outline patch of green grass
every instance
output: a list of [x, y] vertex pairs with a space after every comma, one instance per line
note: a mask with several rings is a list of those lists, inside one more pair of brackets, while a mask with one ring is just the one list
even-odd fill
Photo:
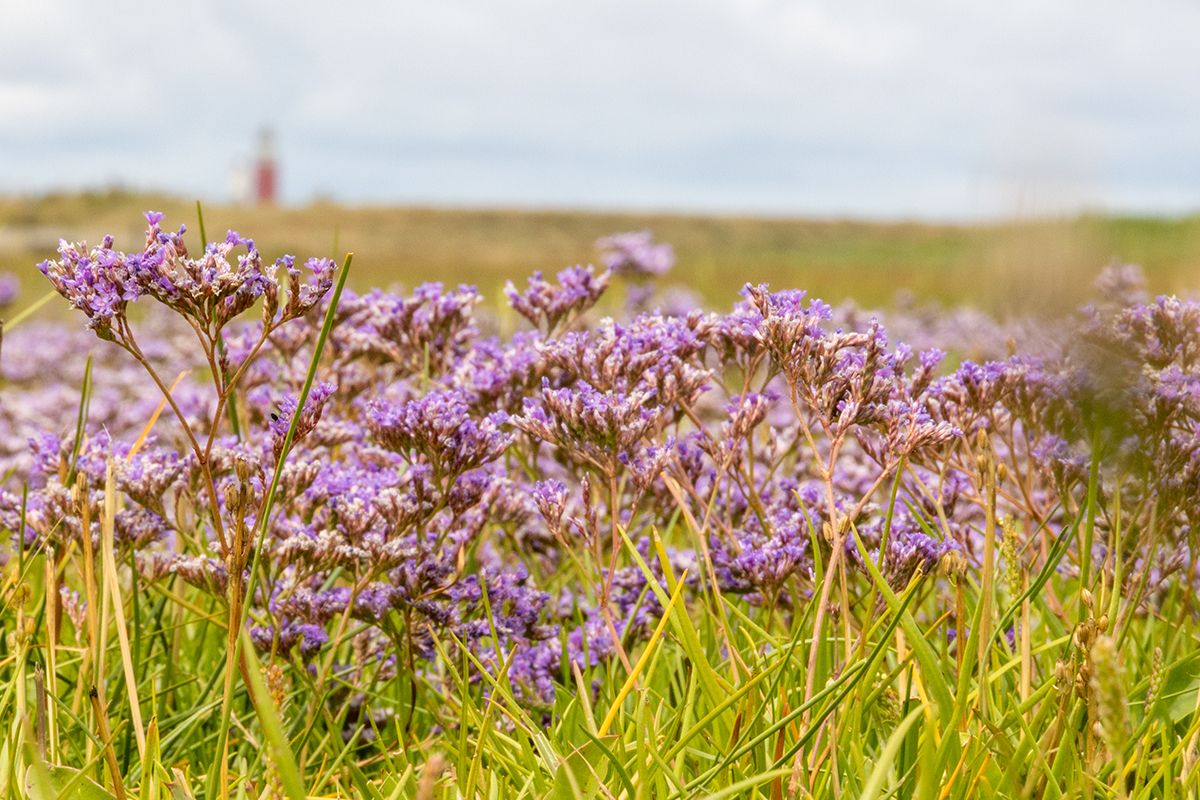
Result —
[[[83, 552], [20, 552], [0, 571], [0, 626], [6, 645], [0, 663], [0, 797], [200, 797], [222, 734], [229, 735], [230, 796], [664, 798], [687, 797], [1184, 797], [1196, 786], [1200, 635], [1185, 592], [1175, 591], [1150, 614], [1128, 603], [1094, 573], [1087, 583], [1058, 569], [1075, 535], [1094, 523], [1085, 506], [1016, 584], [1026, 591], [972, 572], [953, 580], [930, 575], [894, 593], [867, 557], [877, 603], [856, 597], [840, 620], [816, 627], [813, 603], [788, 615], [768, 615], [708, 585], [688, 600], [661, 547], [665, 587], [652, 582], [666, 611], [628, 673], [616, 660], [564, 676], [554, 709], [532, 710], [514, 697], [504, 676], [453, 656], [455, 642], [438, 639], [442, 671], [417, 675], [413, 718], [356, 716], [351, 698], [407, 698], [410, 676], [353, 660], [352, 629], [332, 645], [329, 678], [284, 657], [249, 658], [250, 687], [234, 690], [228, 727], [219, 724], [226, 615], [210, 597], [172, 579], [144, 584], [97, 553], [90, 569]], [[1120, 731], [1087, 724], [1088, 671], [1102, 696], [1125, 708]], [[102, 615], [77, 631], [53, 601], [61, 584], [80, 591]], [[941, 612], [950, 596], [974, 623], [964, 647], [953, 647]], [[664, 545], [696, 546], [695, 533], [683, 522], [662, 534]], [[819, 637], [811, 701], [804, 702], [812, 637]], [[1088, 644], [1099, 636], [1117, 648], [1103, 665]], [[627, 556], [649, 574], [650, 567], [627, 539]], [[141, 706], [145, 736], [134, 735], [135, 704]], [[102, 604], [96, 593], [108, 591], [120, 604]], [[129, 641], [138, 649], [130, 673]]]

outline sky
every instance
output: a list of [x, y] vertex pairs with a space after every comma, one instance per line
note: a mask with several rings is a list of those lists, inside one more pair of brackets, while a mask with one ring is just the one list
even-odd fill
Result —
[[1200, 3], [1164, 0], [1133, 2], [894, 2], [734, 0], [505, 0], [136, 3], [123, 0], [0, 0], [0, 194], [111, 185], [164, 190], [212, 201], [230, 198], [234, 169], [250, 160], [262, 127], [275, 130], [284, 200], [299, 204], [319, 196], [354, 203], [614, 208], [953, 220], [1093, 211], [1177, 214], [1200, 211]]

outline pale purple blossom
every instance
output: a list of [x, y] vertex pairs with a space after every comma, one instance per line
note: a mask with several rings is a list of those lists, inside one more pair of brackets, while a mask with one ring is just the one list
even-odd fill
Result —
[[655, 242], [650, 230], [612, 234], [597, 240], [596, 246], [601, 252], [606, 267], [614, 273], [638, 276], [662, 276], [671, 270], [675, 262], [674, 249], [668, 244]]

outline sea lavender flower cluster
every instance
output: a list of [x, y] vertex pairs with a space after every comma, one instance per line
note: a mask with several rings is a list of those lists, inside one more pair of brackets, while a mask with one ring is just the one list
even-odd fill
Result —
[[6, 272], [0, 272], [0, 310], [3, 310], [12, 305], [19, 299], [20, 293], [20, 284], [16, 275]]
[[[199, 333], [213, 341], [227, 323], [261, 300], [264, 322], [274, 325], [305, 315], [331, 288], [336, 265], [329, 259], [310, 259], [305, 266], [312, 272], [312, 280], [305, 283], [293, 257], [285, 256], [266, 266], [253, 241], [230, 230], [224, 240], [208, 244], [199, 258], [191, 258], [184, 238], [186, 225], [173, 232], [161, 229], [162, 212], [146, 212], [148, 227], [142, 251], [126, 253], [116, 250], [111, 235], [93, 249], [77, 243], [59, 242], [59, 259], [43, 261], [38, 267], [58, 292], [89, 319], [88, 325], [101, 337], [132, 346], [133, 341], [126, 317], [127, 306], [144, 296], [152, 297], [196, 326]], [[284, 268], [288, 293], [281, 307], [278, 268]]]
[[[961, 349], [954, 331], [922, 325], [920, 314], [898, 318], [918, 348], [892, 340], [878, 317], [751, 284], [726, 313], [690, 308], [597, 319], [594, 309], [615, 273], [649, 278], [669, 271], [674, 255], [644, 232], [601, 239], [605, 271], [576, 267], [505, 290], [511, 308], [534, 327], [503, 337], [475, 310], [482, 298], [473, 288], [424, 284], [411, 293], [346, 294], [332, 306], [333, 262], [310, 259], [307, 279], [290, 256], [267, 265], [253, 241], [233, 233], [191, 258], [183, 229], [167, 232], [153, 213], [141, 252], [67, 244], [41, 270], [95, 332], [132, 355], [97, 366], [83, 426], [67, 391], [39, 380], [49, 363], [82, 377], [80, 334], [31, 326], [14, 332], [38, 349], [5, 342], [0, 447], [0, 523], [14, 547], [63, 546], [101, 535], [110, 465], [120, 497], [115, 543], [146, 580], [180, 579], [226, 604], [267, 658], [311, 663], [330, 655], [381, 664], [430, 684], [450, 680], [438, 664], [465, 662], [476, 679], [504, 674], [522, 703], [548, 710], [558, 692], [577, 690], [574, 672], [622, 658], [652, 631], [675, 579], [690, 597], [724, 596], [772, 627], [879, 596], [873, 567], [895, 593], [936, 585], [982, 567], [1001, 517], [1017, 532], [1061, 531], [1086, 498], [1092, 458], [1116, 454], [1092, 474], [1101, 519], [1116, 506], [1170, 543], [1165, 556], [1137, 560], [1127, 541], [1124, 580], [1152, 590], [1170, 575], [1197, 568], [1179, 555], [1200, 521], [1193, 500], [1200, 492], [1200, 305], [1175, 298], [1144, 299], [1130, 269], [1105, 276], [1097, 303], [1060, 325], [1074, 335], [1022, 353], [993, 345], [1004, 326], [980, 323], [993, 347]], [[135, 338], [128, 305], [156, 300]], [[165, 391], [173, 411], [140, 440]], [[325, 312], [334, 324], [324, 351], [314, 349]], [[966, 625], [947, 599], [943, 625]], [[318, 378], [306, 398], [299, 395], [310, 363]], [[196, 373], [169, 391], [165, 375]]]
[[523, 292], [519, 292], [511, 281], [506, 284], [505, 294], [511, 307], [536, 327], [550, 332], [592, 307], [604, 292], [609, 282], [610, 272], [606, 271], [597, 275], [592, 268], [577, 265], [560, 271], [557, 275], [557, 285], [546, 280], [540, 272], [535, 272], [528, 280], [528, 288]]
[[508, 418], [503, 412], [494, 412], [481, 420], [472, 419], [465, 394], [456, 390], [439, 390], [399, 404], [380, 402], [373, 404], [369, 413], [369, 426], [378, 442], [388, 449], [400, 454], [411, 464], [420, 460], [430, 465], [435, 480], [452, 482], [466, 472], [498, 458], [508, 446], [512, 436], [501, 430]]
[[669, 244], [655, 242], [651, 230], [643, 230], [616, 234], [601, 238], [596, 243], [597, 249], [601, 251], [604, 264], [614, 273], [633, 276], [660, 277], [669, 272], [675, 264], [675, 257], [673, 249]]
[[473, 287], [463, 286], [448, 291], [439, 283], [425, 283], [406, 297], [375, 290], [363, 296], [350, 295], [338, 307], [339, 323], [333, 334], [335, 348], [343, 360], [362, 359], [384, 366], [388, 376], [402, 377], [426, 373], [438, 375], [450, 369], [467, 354], [479, 330], [471, 311], [482, 299]]

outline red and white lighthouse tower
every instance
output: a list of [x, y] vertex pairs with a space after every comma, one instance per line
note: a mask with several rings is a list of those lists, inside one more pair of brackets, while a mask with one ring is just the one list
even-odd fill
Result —
[[273, 132], [269, 129], [265, 129], [260, 132], [259, 143], [259, 148], [253, 171], [253, 194], [254, 202], [261, 205], [268, 205], [276, 203], [278, 194], [278, 169], [276, 157]]

